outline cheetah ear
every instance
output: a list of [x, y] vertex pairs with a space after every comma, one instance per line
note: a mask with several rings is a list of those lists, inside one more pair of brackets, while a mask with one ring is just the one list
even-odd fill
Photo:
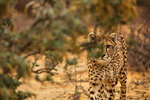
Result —
[[96, 37], [96, 34], [94, 32], [90, 32], [88, 35], [89, 41], [95, 41]]
[[115, 33], [113, 33], [109, 35], [107, 39], [107, 41], [108, 41], [114, 45], [116, 45], [117, 34]]
[[110, 34], [109, 38], [114, 42], [115, 42], [117, 38], [117, 34], [115, 33], [111, 33], [113, 34]]
[[88, 35], [88, 37], [92, 37], [90, 36], [96, 34], [94, 32], [90, 32]]
[[90, 39], [95, 36], [94, 32], [90, 32], [88, 35], [89, 40]]

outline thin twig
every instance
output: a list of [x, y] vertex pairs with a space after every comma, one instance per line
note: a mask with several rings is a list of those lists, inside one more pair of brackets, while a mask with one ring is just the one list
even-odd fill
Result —
[[75, 77], [75, 87], [74, 100], [77, 100], [78, 98], [78, 90], [77, 77], [77, 72], [75, 62], [75, 53], [74, 55], [74, 65]]
[[31, 53], [30, 53], [23, 57], [25, 59], [29, 57], [30, 56], [32, 56], [40, 53], [40, 51], [36, 51]]
[[61, 94], [58, 96], [52, 99], [54, 100], [58, 98], [60, 98], [67, 93], [66, 91], [62, 94]]
[[91, 97], [90, 96], [87, 91], [82, 87], [84, 86], [77, 86], [83, 91], [84, 95], [86, 95], [87, 97]]
[[98, 26], [95, 22], [94, 29], [95, 30], [93, 30], [95, 34], [97, 34], [97, 30]]
[[43, 68], [35, 70], [34, 71], [32, 66], [31, 70], [33, 73], [40, 74], [46, 72], [46, 73], [50, 73], [50, 69], [48, 68]]

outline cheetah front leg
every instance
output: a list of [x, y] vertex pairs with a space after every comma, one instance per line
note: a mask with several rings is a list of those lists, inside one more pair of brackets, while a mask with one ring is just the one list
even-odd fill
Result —
[[120, 96], [120, 100], [126, 100], [126, 91], [127, 77], [127, 69], [123, 68], [125, 69], [121, 68], [120, 74], [119, 77], [120, 75], [119, 79], [121, 86], [120, 90], [121, 88]]
[[109, 93], [109, 100], [114, 100], [115, 98], [115, 84], [116, 86], [115, 82], [110, 84], [109, 84], [107, 88], [107, 92]]
[[103, 84], [99, 87], [97, 95], [97, 100], [106, 100], [102, 98], [105, 98], [103, 97], [104, 95], [104, 87], [105, 89], [104, 84]]
[[90, 82], [89, 86], [90, 84], [89, 90], [90, 96], [90, 100], [97, 100], [97, 96], [98, 86], [100, 84], [91, 82]]

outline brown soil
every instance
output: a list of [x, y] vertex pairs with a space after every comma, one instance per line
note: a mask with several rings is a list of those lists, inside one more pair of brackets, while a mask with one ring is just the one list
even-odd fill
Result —
[[[36, 94], [36, 98], [34, 97], [27, 99], [28, 100], [73, 100], [74, 98], [79, 98], [79, 100], [88, 100], [88, 98], [86, 95], [88, 94], [87, 89], [88, 91], [88, 76], [86, 62], [85, 56], [82, 57], [81, 56], [78, 65], [76, 65], [77, 74], [77, 78], [78, 82], [77, 81], [78, 91], [81, 94], [77, 97], [74, 96], [75, 90], [75, 82], [72, 80], [69, 80], [64, 71], [62, 66], [63, 66], [63, 64], [60, 66], [57, 67], [58, 71], [56, 72], [55, 73], [53, 78], [54, 80], [54, 82], [46, 82], [42, 83], [38, 82], [34, 79], [34, 73], [31, 78], [28, 79], [23, 81], [23, 84], [17, 89], [19, 90], [28, 91], [32, 92]], [[127, 92], [127, 100], [150, 100], [150, 73], [142, 72], [128, 71], [128, 75]], [[72, 73], [72, 79], [74, 79], [75, 75], [74, 74], [74, 66], [70, 66], [68, 71]], [[120, 84], [118, 84], [116, 88], [116, 100], [119, 100], [119, 90]], [[43, 60], [39, 61], [41, 67], [42, 66], [43, 66]], [[41, 77], [45, 75], [43, 74], [39, 75], [41, 76]], [[82, 87], [83, 89], [80, 88]], [[78, 99], [74, 99], [76, 100]], [[86, 91], [83, 91], [84, 90]]]

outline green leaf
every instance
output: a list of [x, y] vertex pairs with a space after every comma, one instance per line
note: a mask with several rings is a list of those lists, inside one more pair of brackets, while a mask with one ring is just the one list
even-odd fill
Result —
[[77, 58], [72, 58], [74, 59], [69, 58], [71, 59], [67, 58], [66, 61], [67, 64], [70, 65], [76, 65], [77, 63]]

